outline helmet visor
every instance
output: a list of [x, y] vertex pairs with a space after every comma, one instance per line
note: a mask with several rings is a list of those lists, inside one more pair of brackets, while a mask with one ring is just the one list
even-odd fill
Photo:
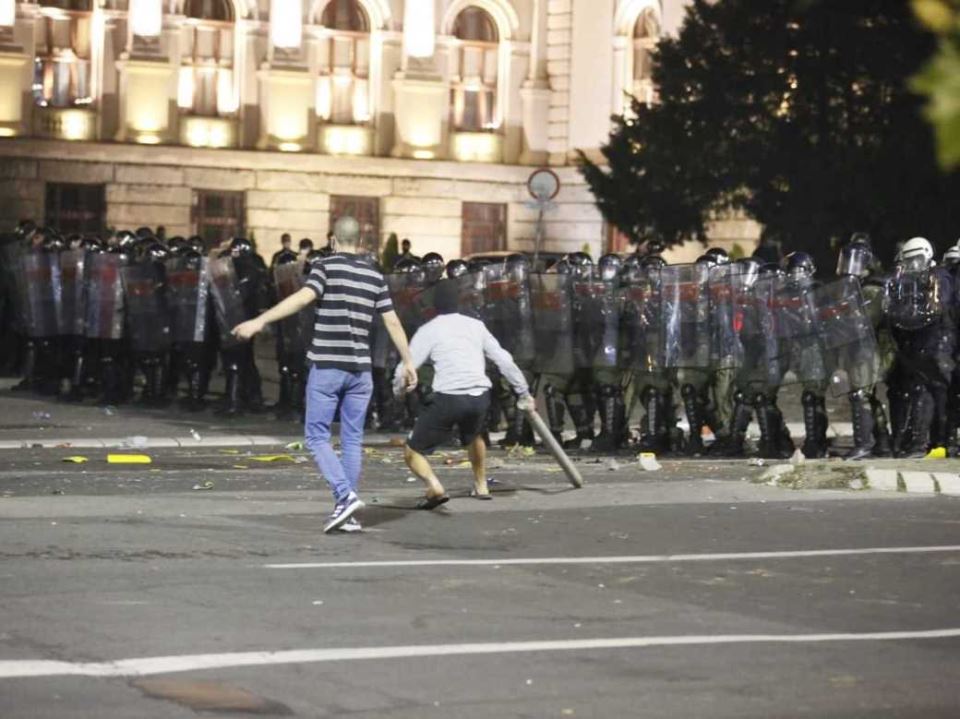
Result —
[[858, 245], [843, 248], [838, 258], [836, 275], [841, 276], [852, 276], [861, 277], [865, 275], [868, 271], [873, 259], [871, 251], [866, 246]]

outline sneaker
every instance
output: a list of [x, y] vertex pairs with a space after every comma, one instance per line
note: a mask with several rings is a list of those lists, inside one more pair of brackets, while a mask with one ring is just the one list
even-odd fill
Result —
[[324, 525], [323, 532], [328, 533], [340, 527], [358, 510], [364, 507], [364, 503], [359, 498], [355, 492], [351, 492], [344, 500], [336, 505], [333, 512]]
[[353, 533], [362, 532], [362, 526], [355, 517], [350, 517], [339, 527], [339, 531], [346, 533]]

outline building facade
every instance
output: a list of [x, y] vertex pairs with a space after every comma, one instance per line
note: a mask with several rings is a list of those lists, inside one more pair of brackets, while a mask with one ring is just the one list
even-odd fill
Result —
[[[650, 52], [661, 34], [677, 30], [687, 0], [48, 0], [38, 3], [0, 0], [0, 221], [6, 225], [25, 217], [76, 231], [163, 225], [168, 236], [199, 234], [209, 238], [252, 233], [265, 253], [276, 247], [282, 232], [321, 240], [338, 215], [357, 215], [367, 232], [381, 239], [392, 233], [411, 239], [418, 254], [436, 250], [448, 258], [476, 252], [532, 249], [538, 213], [525, 186], [532, 169], [542, 166], [554, 169], [562, 188], [544, 214], [545, 250], [603, 252], [613, 240], [573, 164], [578, 149], [594, 154], [608, 135], [610, 114], [623, 110], [627, 92], [652, 102], [657, 94], [650, 80]], [[721, 240], [750, 239], [756, 231], [748, 222], [719, 222], [714, 234]]]

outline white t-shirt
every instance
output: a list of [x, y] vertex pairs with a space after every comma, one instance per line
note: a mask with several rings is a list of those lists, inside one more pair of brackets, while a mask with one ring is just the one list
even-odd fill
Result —
[[[494, 363], [518, 395], [529, 394], [529, 388], [526, 380], [508, 352], [504, 349], [481, 321], [456, 313], [438, 316], [420, 328], [410, 342], [410, 349], [414, 365], [418, 368], [428, 360], [432, 362], [435, 372], [432, 386], [435, 392], [446, 394], [478, 396], [493, 386], [485, 371], [487, 358]], [[402, 378], [398, 372], [398, 380], [402, 383]]]

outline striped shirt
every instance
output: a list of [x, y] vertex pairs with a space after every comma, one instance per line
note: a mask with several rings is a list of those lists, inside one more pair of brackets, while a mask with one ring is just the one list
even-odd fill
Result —
[[329, 368], [350, 371], [371, 371], [370, 347], [372, 323], [375, 312], [385, 313], [394, 309], [383, 275], [367, 260], [352, 254], [337, 254], [316, 262], [305, 283], [317, 296], [313, 337], [307, 357], [317, 368]]

